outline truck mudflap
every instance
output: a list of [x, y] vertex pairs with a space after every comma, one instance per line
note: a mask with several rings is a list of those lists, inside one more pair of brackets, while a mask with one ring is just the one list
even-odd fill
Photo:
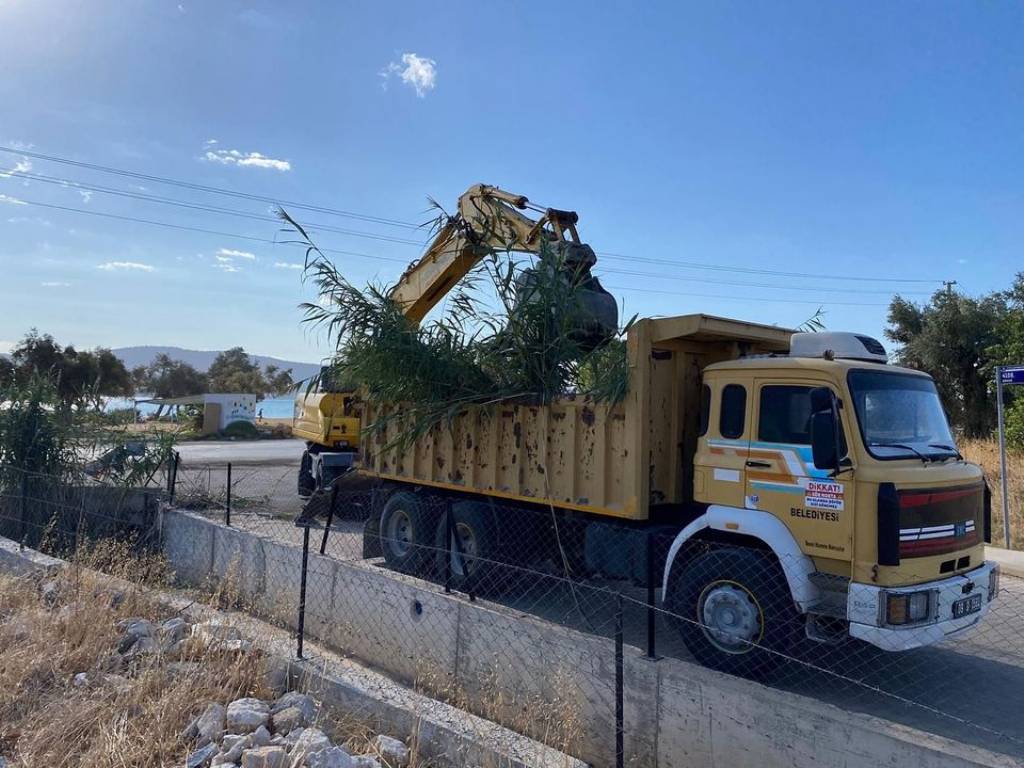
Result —
[[[850, 635], [887, 651], [903, 651], [934, 644], [971, 630], [983, 620], [998, 592], [999, 569], [996, 563], [987, 561], [979, 567], [960, 575], [906, 587], [882, 587], [858, 583], [850, 583], [847, 606]], [[925, 618], [898, 625], [890, 622], [890, 601], [919, 594], [927, 593], [927, 614]], [[919, 598], [923, 606], [925, 598]]]

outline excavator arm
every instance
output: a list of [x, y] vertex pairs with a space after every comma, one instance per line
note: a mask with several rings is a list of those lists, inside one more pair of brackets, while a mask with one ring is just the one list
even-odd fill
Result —
[[[576, 227], [579, 216], [574, 212], [536, 206], [523, 195], [516, 195], [489, 185], [477, 184], [470, 188], [459, 198], [457, 211], [439, 231], [422, 257], [410, 266], [393, 289], [391, 297], [416, 324], [481, 260], [491, 253], [509, 251], [540, 253], [542, 245], [555, 246], [564, 243], [580, 246], [573, 251], [588, 254], [584, 267], [588, 270], [595, 260], [592, 251], [580, 242]], [[540, 214], [535, 220], [524, 214], [527, 209]]]

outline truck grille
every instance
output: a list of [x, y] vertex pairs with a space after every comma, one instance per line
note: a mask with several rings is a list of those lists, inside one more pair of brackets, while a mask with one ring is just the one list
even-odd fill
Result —
[[984, 509], [984, 485], [979, 483], [961, 487], [926, 490], [916, 489], [899, 491], [899, 555], [901, 559], [946, 554], [971, 547], [979, 543]]

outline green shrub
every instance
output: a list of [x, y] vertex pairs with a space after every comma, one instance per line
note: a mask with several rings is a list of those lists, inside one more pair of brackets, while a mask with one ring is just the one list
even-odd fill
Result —
[[1006, 440], [1009, 447], [1018, 450], [1024, 450], [1024, 396], [1017, 396], [1005, 411], [1004, 415]]
[[222, 436], [234, 439], [259, 439], [259, 432], [255, 425], [250, 422], [241, 420], [229, 423], [221, 432]]

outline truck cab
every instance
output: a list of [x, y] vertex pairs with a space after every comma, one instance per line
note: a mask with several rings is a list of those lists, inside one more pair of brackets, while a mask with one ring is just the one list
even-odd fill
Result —
[[[790, 354], [754, 356], [709, 365], [703, 371], [699, 433], [693, 465], [694, 502], [707, 505], [704, 522], [720, 531], [719, 541], [747, 541], [771, 551], [791, 594], [795, 617], [781, 603], [776, 611], [791, 622], [803, 620], [808, 637], [829, 642], [847, 634], [888, 650], [904, 650], [933, 643], [978, 625], [998, 591], [998, 568], [984, 561], [983, 542], [989, 538], [990, 508], [983, 472], [960, 457], [932, 379], [921, 372], [887, 365], [881, 344], [866, 336], [834, 334], [794, 334]], [[680, 606], [700, 617], [706, 656], [713, 666], [730, 666], [729, 656], [744, 656], [769, 629], [762, 570], [752, 564], [756, 587], [745, 584], [743, 573], [702, 584], [695, 604]], [[688, 539], [686, 530], [676, 540], [666, 570], [666, 597], [672, 588], [669, 573]], [[680, 568], [675, 582], [687, 580]]]

